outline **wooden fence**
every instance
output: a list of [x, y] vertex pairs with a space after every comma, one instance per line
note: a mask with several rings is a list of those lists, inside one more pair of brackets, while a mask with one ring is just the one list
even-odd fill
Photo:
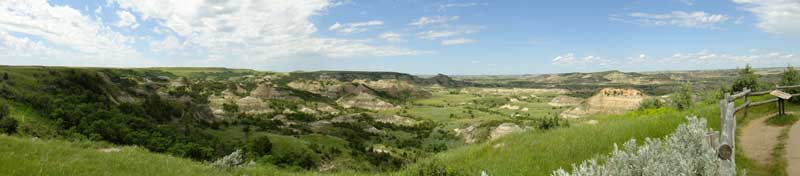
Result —
[[[784, 100], [778, 97], [762, 101], [752, 102], [748, 97], [765, 95], [773, 93], [773, 91], [795, 88], [800, 88], [800, 84], [795, 86], [777, 86], [774, 90], [754, 92], [746, 88], [742, 91], [732, 95], [730, 93], [726, 93], [720, 103], [720, 118], [721, 126], [719, 135], [713, 134], [709, 134], [709, 141], [711, 141], [712, 146], [715, 146], [719, 157], [722, 161], [722, 165], [720, 168], [720, 173], [724, 175], [735, 175], [735, 143], [736, 115], [738, 112], [742, 112], [742, 116], [746, 117], [748, 114], [748, 108], [772, 103], [776, 103], [779, 114], [784, 114]], [[739, 106], [735, 106], [735, 102], [740, 99], [744, 100]], [[800, 96], [800, 94], [791, 94], [791, 97]], [[718, 137], [718, 139], [713, 139]]]

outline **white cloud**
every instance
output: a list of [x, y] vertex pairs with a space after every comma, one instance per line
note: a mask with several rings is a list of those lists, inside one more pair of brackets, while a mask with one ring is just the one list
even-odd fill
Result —
[[121, 28], [124, 27], [129, 27], [132, 29], [134, 29], [138, 27], [135, 16], [129, 12], [127, 11], [117, 11], [116, 13], [119, 19], [118, 24], [117, 22], [116, 26]]
[[580, 57], [576, 57], [574, 53], [568, 53], [556, 57], [552, 60], [552, 64], [556, 65], [579, 66], [593, 65], [604, 66], [611, 64], [611, 60], [596, 56], [588, 55], [590, 56]]
[[633, 23], [643, 25], [670, 26], [674, 26], [690, 28], [715, 28], [715, 26], [728, 20], [728, 16], [720, 14], [711, 14], [700, 11], [693, 12], [673, 11], [674, 12], [663, 14], [655, 14], [639, 12], [632, 13], [627, 16], [612, 16], [609, 18], [613, 21], [617, 21]]
[[[54, 45], [46, 47], [54, 53], [71, 53], [67, 56], [74, 59], [71, 63], [82, 63], [97, 62], [110, 63], [127, 59], [140, 57], [139, 53], [129, 45], [133, 40], [116, 32], [87, 16], [82, 15], [80, 11], [67, 6], [52, 6], [44, 0], [8, 0], [0, 2], [0, 32], [5, 33], [5, 39], [9, 41], [14, 39], [8, 37], [11, 33], [20, 37], [14, 37], [21, 40], [27, 40], [30, 46], [41, 46], [39, 47], [16, 47], [13, 52], [42, 52], [38, 48], [43, 48], [45, 44]], [[30, 38], [37, 38], [37, 44], [32, 44]]]
[[758, 19], [757, 27], [770, 33], [784, 35], [800, 36], [800, 10], [800, 1], [794, 0], [733, 0], [735, 3], [743, 5], [746, 10], [754, 14]]
[[630, 64], [639, 64], [646, 63], [650, 61], [649, 56], [648, 56], [645, 54], [640, 54], [639, 56], [635, 57], [633, 57], [629, 58]]
[[702, 51], [690, 53], [677, 53], [663, 60], [671, 64], [684, 64], [688, 63], [695, 64], [723, 64], [734, 63], [739, 65], [748, 63], [752, 64], [769, 65], [780, 65], [788, 63], [800, 61], [800, 57], [796, 54], [783, 52], [763, 52], [759, 50], [752, 50], [747, 54], [735, 54], [715, 52], [710, 50], [702, 50]]
[[384, 40], [391, 42], [399, 42], [404, 41], [401, 34], [393, 32], [384, 32], [379, 35], [379, 39], [380, 38]]
[[445, 16], [432, 16], [430, 17], [421, 17], [413, 22], [409, 23], [409, 25], [419, 27], [430, 25], [438, 24], [442, 24], [457, 20], [461, 17], [457, 16], [449, 16], [451, 17]]
[[151, 50], [153, 51], [160, 52], [165, 51], [171, 53], [173, 53], [183, 48], [183, 43], [179, 42], [177, 38], [171, 35], [169, 35], [162, 41], [151, 41], [150, 46]]
[[[228, 0], [214, 1], [191, 0], [181, 1], [143, 0], [114, 0], [121, 8], [137, 12], [144, 21], [154, 19], [164, 27], [173, 31], [180, 38], [185, 40], [184, 44], [195, 46], [200, 49], [204, 49], [208, 56], [208, 60], [219, 60], [226, 59], [226, 63], [233, 62], [237, 59], [248, 62], [257, 62], [272, 59], [284, 59], [309, 56], [340, 57], [412, 55], [420, 52], [408, 49], [370, 45], [367, 41], [317, 37], [313, 35], [318, 29], [311, 21], [312, 17], [323, 13], [327, 9], [335, 5], [329, 0], [306, 0], [298, 1], [276, 0], [252, 0], [232, 1]], [[332, 27], [336, 29], [344, 28], [341, 23], [338, 27]]]
[[384, 24], [384, 22], [383, 21], [375, 20], [371, 20], [373, 21], [362, 22], [352, 23], [342, 24], [338, 23], [338, 22], [328, 28], [331, 31], [347, 34], [362, 32], [363, 32], [367, 31], [369, 27], [380, 26]]
[[462, 38], [457, 38], [459, 39], [455, 39], [443, 40], [441, 41], [441, 45], [447, 46], [454, 45], [460, 45], [472, 43], [476, 42], [476, 41], [472, 39]]
[[422, 39], [433, 40], [441, 38], [445, 38], [458, 36], [475, 33], [479, 31], [479, 28], [460, 28], [462, 29], [448, 30], [437, 30], [425, 31], [417, 33], [417, 37], [418, 37]]
[[695, 0], [676, 0], [687, 5], [691, 6], [693, 5]]
[[467, 3], [453, 3], [443, 4], [438, 7], [438, 10], [441, 11], [445, 11], [451, 8], [463, 8], [476, 6], [481, 5], [486, 5], [486, 3], [481, 3], [481, 4], [474, 2], [471, 2]]

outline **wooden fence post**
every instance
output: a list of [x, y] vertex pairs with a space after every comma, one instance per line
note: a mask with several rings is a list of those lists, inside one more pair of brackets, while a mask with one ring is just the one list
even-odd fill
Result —
[[735, 130], [736, 126], [735, 109], [735, 102], [730, 99], [730, 93], [726, 94], [724, 99], [720, 101], [721, 105], [721, 130], [719, 140], [720, 140], [719, 145], [717, 149], [718, 157], [721, 159], [720, 174], [725, 175], [735, 175]]
[[748, 97], [750, 90], [749, 88], [745, 88], [744, 91], [748, 93], [743, 96], [743, 103], [745, 104], [743, 108], [743, 117], [747, 117], [748, 115], [748, 110], [749, 102]]

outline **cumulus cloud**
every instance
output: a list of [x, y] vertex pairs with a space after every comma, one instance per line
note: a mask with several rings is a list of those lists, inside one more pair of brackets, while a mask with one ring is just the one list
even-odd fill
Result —
[[472, 43], [476, 42], [476, 41], [472, 39], [462, 38], [457, 38], [459, 39], [454, 39], [442, 40], [440, 43], [445, 46], [456, 45], [460, 45]]
[[638, 24], [643, 25], [672, 26], [691, 28], [715, 28], [715, 26], [728, 20], [728, 16], [721, 14], [711, 14], [700, 11], [693, 12], [677, 11], [672, 11], [674, 12], [663, 14], [657, 14], [638, 12], [632, 13], [625, 16], [612, 16], [609, 18], [613, 21], [618, 21]]
[[379, 39], [380, 38], [384, 40], [391, 42], [399, 42], [404, 41], [401, 34], [393, 32], [384, 32], [379, 35]]
[[[91, 61], [100, 61], [107, 63], [141, 56], [131, 45], [132, 39], [116, 32], [87, 16], [82, 15], [80, 11], [66, 6], [52, 6], [45, 0], [8, 0], [0, 2], [0, 32], [4, 33], [5, 41], [19, 39], [28, 45], [38, 47], [17, 47], [10, 51], [17, 52], [42, 52], [36, 48], [42, 49], [45, 45], [53, 45], [46, 47], [54, 53], [71, 53], [68, 55], [61, 55], [76, 59], [71, 63], [86, 63]], [[31, 38], [36, 38], [38, 42], [32, 42]], [[15, 34], [15, 37], [8, 34]]]
[[734, 0], [732, 1], [743, 6], [748, 11], [754, 14], [758, 19], [756, 26], [761, 29], [770, 33], [782, 35], [800, 36], [800, 10], [800, 1], [794, 0]]
[[605, 66], [610, 64], [611, 60], [596, 56], [589, 55], [589, 56], [582, 57], [578, 57], [573, 53], [568, 53], [556, 57], [552, 60], [552, 64], [556, 65], [579, 66], [592, 65]]
[[328, 28], [330, 31], [334, 31], [340, 33], [349, 34], [353, 33], [364, 32], [368, 30], [368, 28], [383, 25], [384, 23], [383, 21], [375, 20], [371, 20], [373, 21], [362, 22], [352, 23], [342, 24], [338, 23], [338, 22]]
[[423, 27], [423, 26], [439, 24], [444, 24], [449, 22], [458, 20], [461, 17], [457, 16], [432, 16], [430, 17], [420, 17], [419, 19], [412, 21], [414, 22], [409, 23], [410, 26]]
[[125, 11], [117, 11], [116, 13], [119, 19], [118, 23], [115, 25], [118, 27], [129, 27], [132, 29], [134, 29], [138, 27], [135, 16], [130, 13], [131, 12]]
[[[313, 55], [328, 57], [387, 56], [408, 55], [420, 53], [409, 49], [370, 45], [367, 41], [317, 37], [313, 34], [318, 30], [310, 19], [314, 16], [319, 15], [325, 10], [335, 5], [329, 0], [310, 0], [296, 1], [274, 0], [214, 1], [191, 0], [185, 1], [138, 0], [114, 0], [121, 8], [139, 13], [142, 20], [154, 20], [186, 41], [184, 45], [191, 45], [204, 49], [207, 54], [209, 60], [232, 59], [240, 59], [250, 61], [298, 57]], [[344, 23], [329, 27], [337, 30], [348, 28]], [[368, 22], [353, 26], [374, 25], [381, 22]]]

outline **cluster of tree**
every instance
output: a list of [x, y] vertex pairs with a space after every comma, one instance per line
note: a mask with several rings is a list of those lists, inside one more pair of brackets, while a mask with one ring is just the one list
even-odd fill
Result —
[[209, 160], [230, 152], [233, 146], [221, 143], [215, 138], [202, 130], [205, 126], [198, 116], [200, 109], [190, 103], [165, 99], [154, 93], [144, 97], [144, 101], [139, 103], [124, 103], [118, 104], [111, 99], [111, 93], [125, 89], [115, 84], [112, 80], [119, 80], [120, 73], [112, 71], [104, 71], [98, 72], [87, 70], [68, 69], [61, 71], [50, 71], [50, 77], [39, 80], [39, 85], [36, 89], [28, 90], [7, 90], [2, 93], [2, 97], [30, 105], [56, 125], [62, 137], [109, 141], [116, 144], [142, 146], [152, 151], [169, 153], [179, 156], [203, 160]]

